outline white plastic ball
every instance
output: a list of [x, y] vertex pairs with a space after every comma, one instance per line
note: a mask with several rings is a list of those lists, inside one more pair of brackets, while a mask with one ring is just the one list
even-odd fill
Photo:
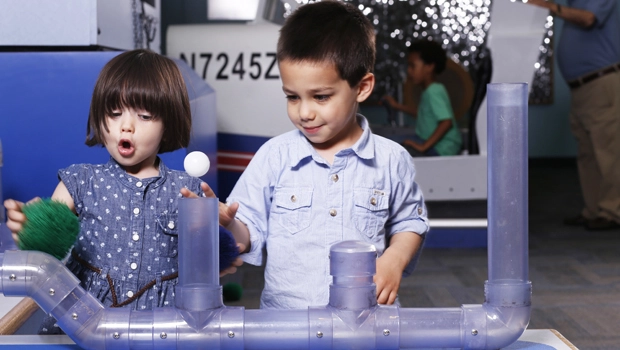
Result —
[[186, 172], [190, 175], [196, 177], [200, 177], [206, 174], [210, 167], [210, 161], [206, 154], [202, 152], [198, 151], [195, 151], [188, 153], [184, 160], [184, 167]]

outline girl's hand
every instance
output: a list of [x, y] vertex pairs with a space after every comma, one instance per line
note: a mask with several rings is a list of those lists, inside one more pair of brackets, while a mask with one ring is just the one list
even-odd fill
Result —
[[[233, 221], [235, 220], [235, 216], [239, 205], [238, 203], [233, 203], [229, 206], [224, 203], [219, 202], [219, 221], [220, 225], [228, 228]], [[204, 196], [208, 198], [217, 198], [214, 192], [207, 183], [203, 182], [201, 184], [201, 188], [204, 192]], [[180, 192], [184, 197], [189, 198], [195, 198], [199, 196], [186, 188], [182, 188]]]
[[8, 199], [4, 201], [4, 206], [7, 211], [7, 220], [6, 225], [12, 233], [13, 239], [17, 245], [19, 241], [18, 233], [23, 229], [23, 225], [26, 221], [26, 217], [22, 211], [23, 206], [27, 204], [33, 202], [40, 200], [39, 196], [25, 203], [21, 202], [12, 199]]

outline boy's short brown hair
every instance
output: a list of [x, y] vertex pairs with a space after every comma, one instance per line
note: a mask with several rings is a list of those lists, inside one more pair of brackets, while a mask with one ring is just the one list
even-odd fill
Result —
[[188, 146], [190, 138], [191, 126], [191, 114], [189, 100], [184, 80], [176, 64], [170, 59], [149, 50], [140, 49], [125, 52], [116, 56], [105, 65], [100, 73], [93, 92], [88, 120], [86, 145], [90, 146], [99, 145], [104, 145], [104, 130], [109, 131], [105, 117], [111, 115], [113, 110], [123, 107], [146, 110], [156, 118], [161, 118], [164, 130], [158, 153], [170, 152]]
[[341, 78], [347, 81], [351, 87], [356, 86], [366, 74], [373, 71], [375, 60], [375, 33], [372, 24], [360, 10], [352, 5], [333, 0], [335, 1], [322, 1], [301, 6], [290, 15], [281, 29], [277, 49], [277, 58], [279, 62], [286, 60], [297, 62], [305, 61], [314, 62], [333, 62]]

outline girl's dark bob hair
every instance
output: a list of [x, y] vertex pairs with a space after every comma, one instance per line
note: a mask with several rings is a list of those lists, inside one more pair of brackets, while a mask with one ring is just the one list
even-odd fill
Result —
[[176, 64], [170, 59], [149, 50], [139, 49], [119, 54], [107, 63], [103, 68], [96, 83], [92, 97], [87, 127], [86, 145], [91, 146], [99, 145], [105, 146], [104, 132], [109, 132], [105, 116], [110, 116], [115, 109], [130, 108], [148, 111], [154, 118], [161, 118], [164, 130], [158, 153], [164, 153], [187, 147], [190, 139], [191, 125], [191, 114], [189, 100], [184, 80]]

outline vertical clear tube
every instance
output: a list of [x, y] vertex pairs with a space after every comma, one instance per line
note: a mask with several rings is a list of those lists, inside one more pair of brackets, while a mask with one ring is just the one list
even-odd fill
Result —
[[179, 253], [179, 287], [194, 287], [219, 286], [219, 247], [218, 214], [218, 198], [184, 198], [179, 201]]
[[218, 207], [219, 203], [217, 198], [181, 198], [179, 202], [179, 252], [179, 280], [176, 288], [175, 306], [180, 310], [193, 312], [193, 315], [184, 315], [192, 327], [202, 327], [211, 316], [211, 312], [204, 312], [223, 306], [221, 290], [219, 283], [219, 232]]
[[527, 138], [528, 118], [528, 88], [526, 83], [500, 83], [487, 85], [487, 99], [488, 151], [488, 247], [489, 283], [528, 281], [528, 234], [528, 193], [528, 142]]

